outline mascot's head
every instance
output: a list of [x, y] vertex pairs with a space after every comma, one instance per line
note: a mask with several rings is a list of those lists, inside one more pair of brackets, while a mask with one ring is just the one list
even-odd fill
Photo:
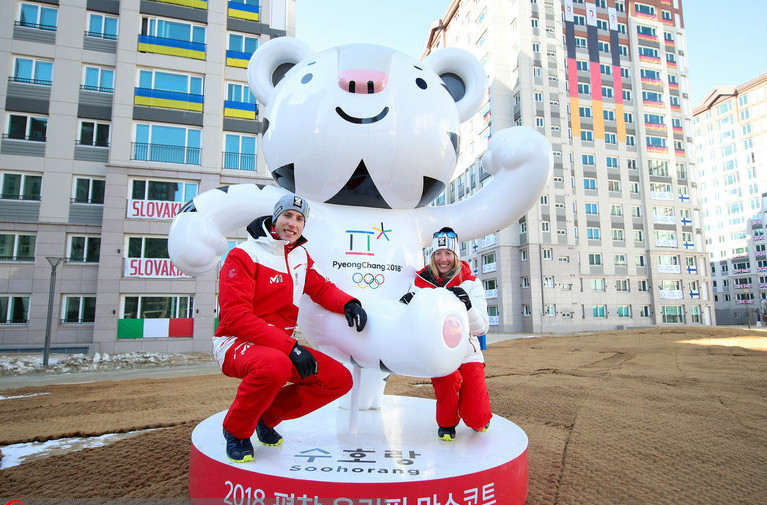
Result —
[[467, 120], [478, 110], [486, 91], [486, 75], [480, 63], [467, 51], [451, 48], [437, 50], [422, 62], [387, 47], [364, 44], [345, 45], [314, 54], [306, 44], [292, 38], [279, 37], [261, 46], [251, 58], [248, 68], [248, 79], [255, 97], [266, 108], [263, 114], [267, 126], [263, 140], [263, 152], [272, 175], [282, 187], [316, 201], [345, 205], [385, 208], [414, 208], [426, 205], [438, 195], [449, 181], [455, 167], [460, 123]]

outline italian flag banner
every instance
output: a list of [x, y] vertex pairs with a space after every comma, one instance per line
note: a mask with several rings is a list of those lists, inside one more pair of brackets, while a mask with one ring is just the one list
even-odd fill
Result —
[[194, 322], [194, 318], [153, 318], [149, 319], [118, 319], [117, 339], [140, 338], [190, 337], [193, 337]]

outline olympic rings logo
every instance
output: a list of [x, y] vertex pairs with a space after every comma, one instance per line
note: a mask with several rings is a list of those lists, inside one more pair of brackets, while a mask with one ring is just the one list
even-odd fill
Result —
[[377, 274], [375, 275], [371, 273], [362, 274], [361, 272], [357, 272], [353, 274], [352, 279], [359, 287], [363, 289], [369, 287], [372, 289], [376, 289], [381, 286], [385, 282], [385, 278], [383, 274]]

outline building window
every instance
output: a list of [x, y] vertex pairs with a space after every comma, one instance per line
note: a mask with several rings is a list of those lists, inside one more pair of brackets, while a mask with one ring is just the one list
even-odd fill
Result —
[[41, 187], [42, 177], [38, 175], [32, 175], [17, 173], [10, 173], [6, 172], [0, 174], [2, 192], [0, 198], [4, 199], [19, 200], [32, 200], [39, 201], [41, 197]]
[[589, 253], [588, 257], [588, 261], [590, 266], [601, 266], [602, 264], [602, 257], [601, 253]]
[[605, 134], [605, 143], [608, 144], [617, 144], [617, 137], [615, 133], [607, 132]]
[[[580, 60], [576, 60], [576, 69], [579, 71], [589, 72], [589, 66], [588, 61]], [[580, 91], [580, 86], [579, 89]]]
[[619, 228], [613, 228], [612, 231], [612, 239], [616, 241], [624, 241], [625, 239], [624, 230]]
[[162, 259], [169, 258], [167, 247], [168, 239], [166, 238], [138, 237], [127, 237], [127, 258], [145, 258]]
[[47, 117], [42, 117], [29, 115], [15, 114], [9, 114], [6, 129], [6, 138], [39, 142], [45, 142], [47, 137]]
[[259, 41], [257, 37], [248, 36], [234, 33], [230, 33], [228, 38], [227, 59], [227, 65], [231, 65], [230, 59], [241, 60], [245, 60], [245, 67], [247, 67], [247, 63], [252, 55], [258, 47]]
[[526, 276], [522, 276], [521, 279], [521, 287], [524, 288], [529, 288], [530, 286], [529, 278]]
[[615, 254], [614, 257], [614, 265], [617, 266], [626, 266], [626, 258], [625, 254]]
[[70, 262], [85, 263], [98, 263], [100, 259], [100, 237], [92, 236], [70, 236], [68, 246], [67, 259]]
[[581, 132], [581, 140], [586, 141], [593, 141], [594, 139], [593, 134], [593, 130], [587, 129], [582, 129]]
[[543, 127], [545, 126], [544, 117], [540, 116], [537, 116], [536, 119], [536, 126], [539, 127]]
[[589, 190], [596, 190], [596, 179], [594, 178], [584, 178], [584, 189]]
[[[528, 259], [528, 250], [526, 249], [522, 249], [520, 252], [520, 260], [523, 261], [527, 261]], [[493, 252], [493, 262], [495, 262], [495, 257]]]
[[544, 232], [550, 232], [550, 222], [548, 221], [541, 221], [541, 231]]
[[89, 178], [77, 177], [75, 179], [73, 201], [75, 203], [98, 204], [103, 204], [104, 200], [105, 180]]
[[149, 17], [143, 17], [142, 20], [141, 34], [143, 35], [165, 39], [169, 39], [200, 44], [204, 44], [206, 40], [206, 30], [205, 26], [186, 23], [159, 18]]
[[203, 112], [203, 80], [201, 76], [152, 70], [138, 70], [138, 85], [134, 92], [134, 104], [139, 106], [158, 107]]
[[587, 106], [583, 106], [579, 107], [579, 116], [582, 117], [592, 117], [592, 111], [591, 107]]
[[52, 84], [52, 70], [53, 62], [29, 58], [15, 57], [14, 62], [12, 80], [16, 82], [28, 83], [49, 86]]
[[593, 306], [592, 307], [592, 316], [595, 318], [606, 318], [607, 316], [606, 305], [595, 305]]
[[110, 135], [111, 125], [108, 123], [99, 123], [92, 121], [87, 121], [81, 120], [80, 123], [78, 144], [83, 145], [103, 147], [109, 147], [110, 143]]
[[106, 93], [114, 93], [114, 69], [94, 66], [85, 66], [83, 70], [82, 88], [89, 91], [94, 91]]
[[554, 277], [552, 276], [544, 276], [543, 281], [543, 287], [548, 288], [553, 288], [554, 286]]
[[131, 184], [131, 199], [138, 200], [168, 201], [175, 202], [186, 202], [197, 196], [197, 184], [172, 181], [149, 180], [143, 179], [134, 179]]
[[255, 136], [231, 134], [226, 134], [225, 137], [223, 168], [230, 169], [248, 170], [252, 171], [255, 170], [256, 140]]
[[582, 164], [585, 166], [594, 166], [595, 164], [595, 156], [592, 154], [583, 154], [582, 157]]
[[57, 28], [57, 9], [29, 3], [22, 3], [20, 7], [19, 14], [18, 24], [22, 26], [31, 27], [46, 30], [55, 31]]
[[662, 318], [663, 323], [684, 323], [684, 313], [683, 306], [679, 305], [663, 305], [661, 308]]
[[95, 319], [96, 296], [66, 296], [64, 300], [62, 318], [62, 323], [78, 324], [87, 323], [93, 323]]
[[615, 111], [610, 109], [604, 109], [603, 112], [603, 116], [605, 120], [611, 121], [615, 121]]
[[598, 213], [598, 204], [596, 203], [586, 203], [585, 206], [585, 211], [587, 215], [597, 215]]
[[29, 296], [15, 295], [0, 295], [0, 325], [19, 325], [28, 324], [29, 320]]
[[138, 160], [201, 165], [201, 129], [155, 124], [136, 124], [132, 159]]
[[118, 18], [116, 17], [93, 13], [89, 13], [88, 20], [88, 30], [85, 35], [92, 37], [98, 37], [112, 40], [117, 39], [118, 31]]
[[556, 315], [556, 305], [554, 304], [547, 304], [546, 306], [545, 304], [544, 314], [545, 316], [552, 317]]
[[10, 234], [0, 234], [0, 261], [8, 261], [33, 262], [35, 257], [36, 235]]
[[126, 319], [178, 318], [191, 318], [193, 313], [194, 296], [145, 296], [125, 296], [121, 316]]
[[620, 280], [616, 280], [616, 291], [621, 292], [629, 292], [629, 280], [627, 279], [618, 279]]
[[601, 233], [600, 228], [589, 227], [588, 229], [587, 227], [587, 238], [591, 240], [597, 240], [601, 239]]
[[629, 305], [618, 305], [617, 309], [617, 313], [619, 318], [630, 318], [631, 316], [631, 306]]
[[527, 304], [523, 304], [522, 307], [522, 315], [525, 316], [530, 316], [531, 314], [531, 310], [529, 305]]
[[577, 85], [578, 91], [579, 94], [590, 95], [590, 84], [586, 83], [580, 83], [580, 81]]

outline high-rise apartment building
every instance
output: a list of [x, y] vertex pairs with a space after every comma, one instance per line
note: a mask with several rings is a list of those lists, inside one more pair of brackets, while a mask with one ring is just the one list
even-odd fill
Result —
[[701, 201], [702, 221], [710, 264], [716, 320], [720, 324], [753, 324], [764, 316], [767, 305], [767, 255], [764, 231], [765, 192], [767, 192], [767, 73], [739, 86], [716, 86], [693, 112], [693, 133], [695, 144], [696, 167]]
[[518, 125], [534, 127], [551, 141], [554, 154], [554, 177], [536, 206], [514, 225], [462, 247], [462, 255], [474, 268], [486, 288], [492, 327], [500, 331], [554, 332], [659, 325], [712, 325], [714, 318], [692, 160], [692, 137], [682, 6], [678, 0], [455, 0], [429, 34], [426, 52], [449, 45], [468, 49], [482, 62], [491, 81], [482, 111], [463, 126], [457, 176], [437, 203], [452, 203], [478, 190], [487, 177], [478, 163], [488, 138], [497, 130]]
[[138, 351], [208, 351], [216, 322], [216, 272], [196, 278], [185, 277], [168, 259], [167, 235], [172, 218], [187, 201], [200, 192], [235, 183], [264, 183], [272, 181], [257, 150], [263, 128], [257, 105], [247, 86], [246, 65], [257, 46], [270, 38], [294, 34], [295, 0], [9, 0], [6, 20], [0, 23], [0, 65], [9, 78], [0, 80], [0, 101], [4, 104], [0, 164], [0, 349], [40, 349], [49, 333], [52, 347], [107, 352]]

